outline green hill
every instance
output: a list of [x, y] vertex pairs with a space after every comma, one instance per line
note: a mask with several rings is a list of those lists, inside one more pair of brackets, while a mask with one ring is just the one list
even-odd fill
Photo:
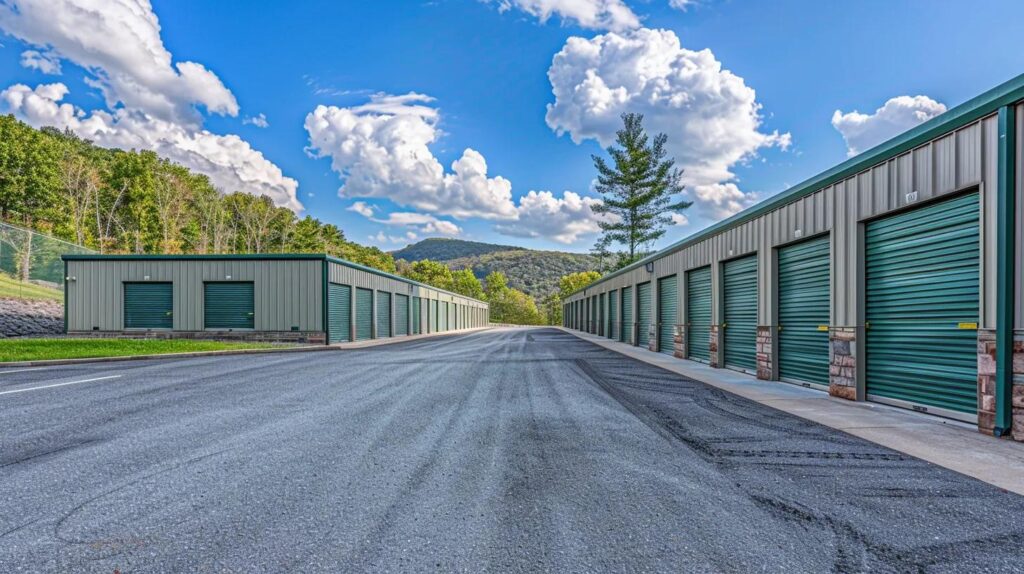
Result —
[[427, 239], [391, 253], [395, 259], [403, 259], [410, 262], [427, 259], [443, 262], [453, 269], [469, 268], [481, 280], [494, 270], [505, 273], [511, 287], [521, 290], [538, 299], [558, 289], [558, 281], [564, 274], [597, 269], [597, 260], [589, 255], [555, 251], [532, 250], [518, 247], [452, 239]]

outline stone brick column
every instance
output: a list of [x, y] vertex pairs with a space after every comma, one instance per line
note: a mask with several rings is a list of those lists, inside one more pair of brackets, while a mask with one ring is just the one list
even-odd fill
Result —
[[830, 332], [830, 374], [829, 395], [850, 400], [856, 400], [857, 396], [856, 387], [857, 383], [856, 362], [856, 328], [850, 327], [831, 327]]
[[717, 368], [721, 367], [721, 363], [719, 361], [719, 325], [713, 325], [710, 326], [709, 347], [709, 366]]
[[991, 329], [978, 329], [977, 334], [977, 346], [978, 430], [989, 435], [994, 432], [995, 406], [996, 344], [995, 331]]
[[764, 380], [772, 380], [774, 371], [773, 342], [773, 337], [774, 329], [770, 326], [757, 326], [756, 351], [757, 378]]
[[648, 328], [649, 336], [648, 350], [656, 352], [658, 351], [658, 334], [657, 323], [650, 323]]
[[1018, 441], [1024, 441], [1024, 330], [1015, 332], [1013, 363], [1014, 380], [1012, 397], [1013, 413], [1012, 438]]
[[685, 350], [686, 340], [685, 342], [686, 334], [686, 330], [684, 325], [677, 324], [674, 328], [674, 349], [673, 356], [680, 359], [684, 359], [686, 357]]

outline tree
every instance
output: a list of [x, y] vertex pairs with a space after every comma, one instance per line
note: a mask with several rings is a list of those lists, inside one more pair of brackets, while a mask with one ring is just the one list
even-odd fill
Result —
[[445, 264], [427, 259], [424, 259], [411, 264], [408, 272], [407, 277], [413, 280], [446, 290], [452, 290], [453, 277], [451, 269]]
[[577, 291], [598, 280], [602, 275], [595, 271], [585, 271], [581, 272], [568, 274], [561, 277], [559, 285], [559, 295], [564, 300]]
[[690, 202], [680, 200], [672, 204], [672, 196], [682, 192], [684, 187], [681, 183], [682, 170], [674, 166], [674, 159], [668, 158], [665, 146], [668, 137], [660, 132], [651, 143], [642, 125], [643, 114], [627, 113], [622, 115], [623, 128], [616, 132], [616, 145], [606, 149], [614, 165], [609, 165], [605, 159], [596, 155], [592, 156], [598, 175], [596, 189], [602, 196], [603, 203], [592, 207], [594, 212], [614, 216], [599, 222], [602, 234], [594, 250], [603, 254], [611, 244], [623, 245], [627, 249], [615, 263], [617, 269], [642, 258], [644, 248], [664, 235], [666, 226], [671, 224], [670, 212], [680, 212], [691, 206]]
[[467, 268], [452, 272], [452, 291], [470, 297], [482, 300], [484, 297], [484, 292], [483, 287], [479, 279], [473, 274], [472, 270]]

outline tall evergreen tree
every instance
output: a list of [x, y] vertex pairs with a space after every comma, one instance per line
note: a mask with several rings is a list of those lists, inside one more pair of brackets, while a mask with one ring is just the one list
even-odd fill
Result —
[[598, 175], [596, 189], [602, 196], [603, 204], [592, 208], [596, 213], [617, 216], [611, 221], [598, 222], [603, 232], [595, 247], [596, 252], [604, 255], [611, 244], [623, 245], [625, 249], [613, 267], [620, 268], [643, 257], [645, 247], [662, 237], [671, 221], [670, 212], [681, 212], [691, 206], [690, 202], [680, 200], [673, 203], [673, 196], [683, 191], [684, 187], [681, 183], [682, 170], [676, 167], [674, 159], [667, 157], [665, 146], [668, 137], [660, 132], [651, 142], [642, 125], [643, 114], [627, 113], [622, 115], [623, 128], [617, 131], [616, 144], [607, 149], [612, 165], [600, 156], [592, 156]]

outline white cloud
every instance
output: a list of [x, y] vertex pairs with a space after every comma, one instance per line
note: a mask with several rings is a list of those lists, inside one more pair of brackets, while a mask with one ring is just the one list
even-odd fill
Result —
[[672, 225], [677, 226], [685, 226], [689, 224], [689, 219], [684, 215], [680, 213], [676, 212], [670, 213], [670, 217], [672, 221]]
[[259, 128], [265, 128], [269, 127], [269, 122], [268, 122], [264, 113], [260, 113], [256, 116], [252, 117], [247, 117], [243, 119], [243, 124], [252, 125]]
[[107, 109], [83, 110], [63, 101], [69, 90], [64, 83], [38, 85], [34, 89], [18, 83], [0, 92], [4, 106], [31, 125], [68, 128], [102, 146], [150, 150], [210, 177], [214, 184], [226, 192], [240, 191], [270, 196], [276, 204], [295, 210], [303, 209], [296, 196], [297, 183], [237, 135], [218, 135], [203, 129], [203, 108], [208, 113], [237, 116], [239, 109], [234, 96], [214, 73], [196, 62], [174, 62], [160, 36], [160, 24], [148, 0], [0, 0], [0, 29], [41, 50], [26, 50], [22, 62], [35, 67], [59, 65], [65, 59], [87, 71], [86, 83], [103, 93]]
[[353, 107], [319, 106], [305, 118], [305, 126], [310, 138], [309, 153], [315, 157], [331, 157], [332, 168], [344, 180], [338, 195], [350, 198], [386, 198], [397, 204], [456, 218], [514, 219], [516, 215], [511, 193], [511, 182], [499, 176], [489, 177], [486, 160], [478, 151], [466, 148], [447, 173], [429, 148], [441, 135], [438, 110], [430, 105], [434, 100], [426, 95], [411, 93], [399, 96], [376, 94], [365, 104]]
[[24, 67], [38, 70], [44, 74], [61, 75], [62, 71], [60, 59], [52, 52], [32, 50], [22, 51], [20, 63]]
[[760, 199], [759, 193], [744, 192], [734, 183], [695, 184], [690, 191], [694, 201], [694, 206], [698, 214], [710, 220], [715, 221], [728, 217], [751, 206]]
[[946, 111], [946, 106], [926, 96], [899, 96], [890, 99], [873, 114], [863, 114], [856, 111], [846, 113], [836, 110], [832, 118], [832, 125], [842, 134], [847, 146], [848, 156], [854, 156], [922, 123]]
[[141, 109], [157, 119], [196, 126], [202, 122], [194, 105], [204, 106], [208, 112], [235, 116], [239, 112], [236, 99], [215, 74], [202, 65], [194, 62], [172, 62], [172, 55], [165, 47], [160, 36], [160, 24], [148, 0], [19, 0], [0, 3], [0, 28], [27, 43], [39, 47], [60, 58], [73, 61], [90, 73], [89, 83], [104, 94], [109, 109], [120, 103], [131, 109]]
[[597, 233], [600, 229], [598, 221], [611, 216], [595, 214], [591, 207], [601, 203], [600, 199], [581, 196], [571, 191], [565, 191], [560, 199], [549, 191], [531, 191], [519, 199], [518, 214], [518, 221], [498, 224], [494, 228], [499, 232], [511, 236], [533, 238], [546, 238], [564, 244], [572, 244], [582, 236]]
[[374, 206], [368, 204], [362, 201], [355, 201], [351, 206], [347, 208], [348, 211], [352, 211], [361, 215], [367, 218], [373, 217], [374, 211]]
[[698, 3], [698, 0], [669, 0], [670, 7], [680, 10], [685, 11], [690, 7]]
[[694, 199], [696, 212], [723, 213], [746, 201], [734, 195], [746, 195], [734, 183], [733, 166], [756, 156], [763, 147], [786, 149], [790, 143], [789, 133], [766, 133], [761, 130], [762, 119], [755, 91], [740, 77], [725, 69], [710, 50], [695, 51], [684, 48], [673, 31], [642, 28], [626, 34], [608, 33], [591, 38], [571, 37], [554, 58], [548, 74], [556, 101], [547, 107], [546, 123], [559, 134], [568, 134], [576, 144], [591, 138], [606, 147], [613, 143], [622, 112], [644, 113], [644, 126], [651, 133], [668, 133], [668, 151], [685, 171], [683, 179]]
[[148, 149], [209, 176], [213, 184], [226, 192], [241, 191], [271, 197], [277, 205], [300, 211], [302, 207], [296, 197], [297, 181], [283, 175], [280, 169], [238, 136], [214, 134], [206, 130], [193, 130], [178, 124], [151, 117], [143, 112], [119, 108], [113, 112], [98, 110], [88, 112], [62, 101], [69, 91], [63, 83], [41, 84], [34, 89], [26, 85], [16, 84], [0, 92], [0, 100], [4, 106], [31, 125], [67, 128], [101, 146], [125, 149]]
[[[503, 12], [515, 8], [537, 18], [543, 23], [555, 15], [568, 23], [573, 23], [583, 28], [619, 31], [637, 28], [640, 24], [640, 18], [621, 0], [496, 0], [499, 8]], [[489, 3], [495, 0], [482, 0]]]

